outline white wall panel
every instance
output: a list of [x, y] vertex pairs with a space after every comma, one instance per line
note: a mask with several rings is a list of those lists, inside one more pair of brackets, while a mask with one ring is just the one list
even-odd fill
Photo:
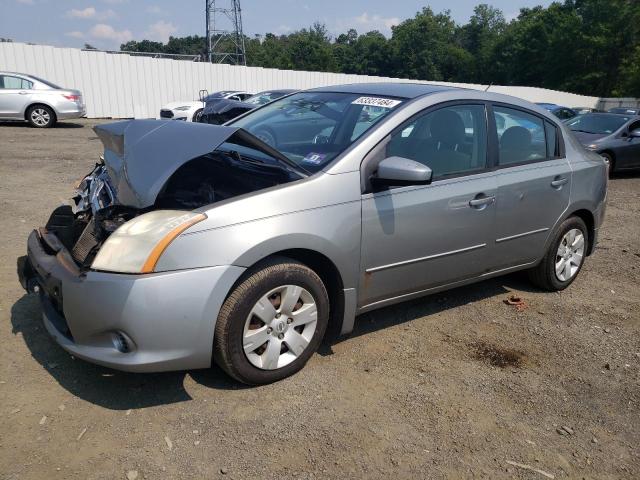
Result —
[[[407, 80], [392, 78], [317, 72], [288, 71], [255, 67], [242, 67], [115, 54], [19, 43], [0, 43], [0, 70], [30, 73], [65, 87], [82, 90], [86, 103], [88, 117], [139, 118], [156, 117], [162, 105], [171, 101], [196, 100], [201, 89], [211, 92], [224, 89], [239, 89], [254, 92], [278, 88], [292, 88], [303, 89], [334, 84], [390, 81], [395, 82]], [[517, 96], [534, 102], [547, 102], [570, 106], [596, 107], [600, 98], [579, 95], [533, 87], [492, 86], [491, 91]], [[485, 89], [485, 85], [451, 84], [468, 88]], [[616, 99], [607, 99], [607, 104], [615, 104]], [[419, 82], [444, 84], [446, 82]]]

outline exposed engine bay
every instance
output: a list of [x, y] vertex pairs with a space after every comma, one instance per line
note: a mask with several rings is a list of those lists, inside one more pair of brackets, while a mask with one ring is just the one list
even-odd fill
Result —
[[137, 216], [155, 210], [165, 209], [176, 210], [191, 210], [252, 192], [292, 181], [301, 177], [276, 163], [271, 163], [239, 153], [231, 149], [212, 152], [196, 158], [180, 166], [162, 187], [153, 205], [143, 208], [130, 207], [120, 203], [103, 160], [81, 181], [72, 200], [73, 204], [59, 207], [52, 213], [46, 227], [47, 231], [54, 233], [71, 254], [81, 271], [89, 269], [94, 258], [103, 242], [122, 225]]

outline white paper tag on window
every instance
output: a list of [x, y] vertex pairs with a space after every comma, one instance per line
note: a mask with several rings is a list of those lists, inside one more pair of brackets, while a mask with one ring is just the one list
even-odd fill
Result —
[[362, 105], [379, 107], [391, 109], [401, 103], [401, 101], [392, 99], [376, 97], [360, 97], [351, 103], [357, 105]]

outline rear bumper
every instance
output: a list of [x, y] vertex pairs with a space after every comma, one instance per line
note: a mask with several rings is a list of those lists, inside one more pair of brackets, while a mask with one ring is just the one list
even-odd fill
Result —
[[56, 116], [58, 120], [72, 119], [77, 118], [86, 117], [86, 107], [84, 104], [80, 105], [71, 102], [67, 102], [71, 105], [67, 106], [59, 107], [56, 111]]
[[28, 255], [18, 260], [20, 283], [27, 288], [39, 290], [45, 327], [58, 344], [75, 356], [88, 361], [120, 370], [144, 372], [205, 368], [211, 366], [213, 333], [219, 310], [230, 288], [245, 269], [233, 266], [224, 266], [140, 275], [129, 275], [90, 271], [85, 273], [79, 272], [73, 263], [69, 264], [70, 254], [44, 231], [33, 231], [28, 238]]

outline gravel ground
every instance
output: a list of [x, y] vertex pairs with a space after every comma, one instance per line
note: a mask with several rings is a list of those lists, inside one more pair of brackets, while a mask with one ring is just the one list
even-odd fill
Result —
[[[15, 271], [15, 258], [24, 254], [28, 231], [45, 223], [51, 210], [69, 197], [75, 182], [90, 169], [102, 149], [88, 120], [39, 131], [22, 125], [0, 123], [0, 337], [0, 479], [215, 478], [556, 478], [631, 479], [640, 476], [640, 174], [619, 176], [611, 181], [607, 215], [599, 246], [574, 284], [562, 293], [543, 293], [531, 287], [522, 275], [512, 275], [391, 307], [359, 317], [353, 335], [321, 350], [298, 375], [274, 385], [248, 389], [230, 380], [218, 369], [160, 374], [129, 374], [108, 370], [72, 358], [51, 340], [42, 326], [38, 299], [21, 291]], [[522, 312], [504, 302], [512, 293], [522, 297], [528, 305]]]

